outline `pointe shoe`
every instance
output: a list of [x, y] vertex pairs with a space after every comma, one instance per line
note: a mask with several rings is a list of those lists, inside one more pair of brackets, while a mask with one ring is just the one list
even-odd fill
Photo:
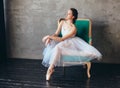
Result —
[[92, 77], [91, 76], [89, 72], [88, 74], [88, 78]]
[[49, 81], [51, 76], [54, 71], [55, 70], [48, 69], [46, 76], [46, 80]]

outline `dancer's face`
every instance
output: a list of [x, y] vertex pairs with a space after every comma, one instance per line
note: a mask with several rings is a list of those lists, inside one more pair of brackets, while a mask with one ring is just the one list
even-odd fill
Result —
[[71, 10], [68, 10], [66, 17], [67, 21], [69, 19], [73, 19], [74, 18], [73, 14]]

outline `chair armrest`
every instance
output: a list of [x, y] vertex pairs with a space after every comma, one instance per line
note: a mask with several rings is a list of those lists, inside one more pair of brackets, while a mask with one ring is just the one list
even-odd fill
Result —
[[92, 45], [92, 39], [93, 38], [89, 37], [89, 44]]

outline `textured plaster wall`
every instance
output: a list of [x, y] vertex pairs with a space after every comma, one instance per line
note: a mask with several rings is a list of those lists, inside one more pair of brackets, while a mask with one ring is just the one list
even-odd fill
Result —
[[53, 34], [57, 27], [57, 20], [62, 17], [65, 17], [67, 10], [72, 7], [76, 8], [79, 12], [79, 18], [88, 18], [92, 19], [93, 41], [93, 46], [94, 46], [103, 54], [103, 58], [102, 62], [119, 63], [120, 63], [120, 56], [119, 51], [120, 53], [120, 46], [119, 48], [120, 42], [120, 9], [119, 11], [120, 5], [120, 0], [5, 0], [6, 21], [6, 28], [8, 39], [7, 37], [8, 47], [8, 56], [14, 58], [21, 58], [38, 59], [42, 59], [42, 53], [44, 46], [42, 42], [41, 41], [42, 37], [47, 34]]

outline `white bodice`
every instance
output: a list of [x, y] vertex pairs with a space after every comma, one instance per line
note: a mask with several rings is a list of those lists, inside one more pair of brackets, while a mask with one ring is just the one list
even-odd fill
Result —
[[[71, 31], [72, 30], [66, 29], [62, 26], [61, 32], [62, 36], [64, 36], [70, 33]], [[71, 36], [74, 37], [76, 35]]]

